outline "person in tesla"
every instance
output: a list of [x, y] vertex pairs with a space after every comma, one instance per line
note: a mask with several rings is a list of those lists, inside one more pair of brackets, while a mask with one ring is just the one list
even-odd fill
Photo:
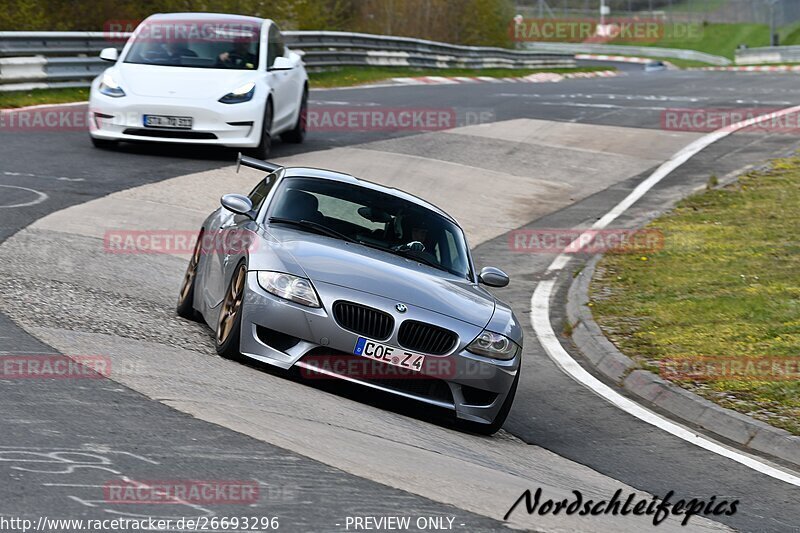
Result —
[[253, 69], [257, 64], [257, 53], [251, 49], [259, 43], [243, 38], [239, 38], [234, 41], [232, 49], [219, 54], [218, 59], [218, 66], [226, 68], [233, 68], [242, 69], [240, 68]]

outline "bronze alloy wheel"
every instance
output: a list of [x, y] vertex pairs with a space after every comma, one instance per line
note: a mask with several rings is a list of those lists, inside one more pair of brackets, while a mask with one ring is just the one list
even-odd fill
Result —
[[192, 256], [186, 270], [181, 287], [177, 304], [176, 311], [179, 316], [191, 320], [199, 320], [199, 315], [194, 308], [194, 295], [198, 269], [202, 251], [203, 231], [199, 232]]
[[197, 272], [198, 265], [202, 248], [202, 235], [200, 233], [191, 258], [185, 274], [179, 297], [179, 304], [185, 302], [187, 298], [192, 291]]
[[246, 276], [246, 268], [243, 263], [237, 269], [233, 277], [222, 305], [216, 333], [218, 345], [225, 344], [233, 329], [236, 323], [243, 299]]

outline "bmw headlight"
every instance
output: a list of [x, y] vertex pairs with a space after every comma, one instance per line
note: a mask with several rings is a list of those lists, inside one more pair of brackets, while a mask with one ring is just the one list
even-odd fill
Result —
[[257, 275], [258, 282], [261, 287], [268, 292], [281, 298], [310, 307], [320, 308], [319, 299], [313, 286], [310, 280], [284, 273], [268, 271], [259, 271]]
[[227, 104], [243, 103], [252, 100], [255, 92], [255, 82], [249, 82], [220, 98], [219, 102]]
[[513, 359], [520, 352], [520, 346], [510, 339], [502, 335], [484, 330], [474, 341], [467, 346], [467, 350], [472, 353], [496, 359], [505, 360]]
[[99, 86], [99, 92], [104, 95], [116, 98], [123, 97], [127, 94], [124, 91], [109, 73], [104, 73], [103, 77]]

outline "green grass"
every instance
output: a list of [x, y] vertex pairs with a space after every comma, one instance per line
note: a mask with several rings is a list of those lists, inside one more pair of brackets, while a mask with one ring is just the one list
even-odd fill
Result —
[[781, 45], [796, 45], [800, 44], [800, 22], [796, 22], [796, 23], [780, 28], [778, 32]]
[[[618, 42], [613, 44], [663, 47], [694, 50], [733, 59], [735, 55], [735, 51], [741, 43], [751, 47], [762, 47], [769, 46], [769, 26], [765, 24], [741, 23], [719, 24], [720, 23], [706, 24], [699, 22], [673, 25], [665, 25], [665, 35], [656, 42], [635, 43], [631, 42]], [[795, 23], [778, 29], [780, 45], [800, 45], [800, 23]], [[677, 64], [678, 60], [670, 60]]]
[[588, 72], [606, 70], [614, 70], [605, 67], [554, 68], [546, 69], [438, 69], [425, 69], [401, 67], [343, 67], [338, 69], [321, 72], [309, 72], [310, 83], [312, 87], [334, 87], [358, 85], [377, 82], [396, 77], [443, 76], [470, 76], [511, 77], [526, 76], [531, 74], [543, 72], [568, 73], [573, 72]]
[[[673, 23], [665, 22], [660, 38], [654, 41], [643, 39], [634, 40], [621, 38], [608, 44], [650, 47], [658, 47], [693, 50], [727, 58], [733, 59], [737, 48], [742, 44], [752, 47], [760, 47], [769, 46], [769, 26], [765, 24], [745, 23], [705, 23], [701, 22], [679, 23]], [[792, 25], [781, 29], [779, 33], [782, 44], [800, 44], [800, 25]], [[688, 62], [672, 59], [667, 59], [678, 65]], [[691, 62], [691, 66], [698, 66], [696, 62]]]
[[694, 2], [674, 2], [670, 5], [658, 7], [658, 10], [669, 12], [688, 13], [710, 13], [724, 6], [725, 0], [707, 0], [703, 2], [692, 1]]
[[[702, 359], [747, 361], [759, 356], [798, 361], [800, 357], [800, 238], [800, 156], [774, 161], [768, 170], [746, 174], [734, 185], [704, 192], [682, 201], [673, 211], [649, 225], [665, 233], [664, 249], [645, 255], [606, 255], [600, 264], [590, 290], [595, 318], [612, 341], [643, 368], [651, 368], [666, 360], [698, 361]], [[677, 383], [709, 399], [800, 435], [800, 381], [729, 379], [723, 381], [683, 379]]]
[[689, 68], [695, 68], [713, 66], [717, 66], [715, 65], [699, 61], [691, 60], [687, 60], [676, 58], [657, 58], [662, 61], [666, 61], [671, 63], [677, 67], [682, 69]]
[[89, 88], [65, 88], [63, 89], [46, 89], [26, 91], [12, 91], [4, 92], [0, 91], [0, 109], [5, 108], [14, 108], [34, 105], [64, 103], [80, 101], [87, 101], [89, 96]]
[[745, 44], [749, 47], [769, 46], [769, 26], [760, 24], [740, 23], [738, 24], [698, 24], [690, 25], [692, 29], [685, 34], [677, 35], [667, 31], [664, 38], [654, 43], [645, 43], [644, 46], [654, 46], [683, 49], [690, 49], [733, 59], [735, 51], [740, 44]]
[[[654, 61], [659, 61], [671, 63], [679, 68], [686, 68], [701, 67], [714, 66], [714, 65], [707, 63], [699, 61], [665, 57], [653, 57], [647, 56], [646, 59]], [[620, 55], [624, 57], [642, 57], [640, 56], [632, 56], [620, 54], [612, 54], [615, 55]]]

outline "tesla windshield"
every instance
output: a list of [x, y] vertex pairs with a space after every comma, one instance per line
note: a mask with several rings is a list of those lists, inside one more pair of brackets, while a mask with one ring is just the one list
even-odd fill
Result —
[[125, 63], [203, 68], [217, 68], [247, 70], [258, 69], [260, 34], [259, 26], [255, 24], [235, 22], [215, 23], [160, 21], [145, 24], [139, 31], [125, 59]]
[[356, 242], [402, 256], [467, 279], [472, 279], [467, 249], [462, 230], [447, 218], [429, 209], [404, 199], [369, 188], [335, 181], [301, 177], [285, 178], [277, 192], [277, 203], [270, 211], [269, 222], [286, 224], [350, 241]]

